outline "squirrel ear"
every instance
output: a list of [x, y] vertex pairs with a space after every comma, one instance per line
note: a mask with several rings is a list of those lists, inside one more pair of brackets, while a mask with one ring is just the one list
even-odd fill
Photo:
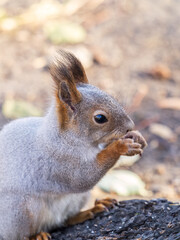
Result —
[[49, 66], [49, 70], [52, 77], [54, 81], [56, 90], [59, 91], [61, 83], [66, 84], [69, 90], [70, 96], [71, 94], [72, 102], [75, 104], [81, 101], [81, 95], [77, 89], [76, 84], [81, 83], [88, 83], [88, 81], [83, 67], [80, 61], [72, 54], [62, 50], [61, 50], [55, 55], [54, 60], [50, 62]]
[[61, 128], [65, 129], [68, 125], [69, 121], [69, 108], [74, 111], [75, 107], [75, 105], [79, 103], [81, 101], [82, 97], [80, 93], [77, 89], [76, 84], [82, 83], [86, 83], [87, 84], [88, 82], [84, 69], [80, 61], [72, 54], [62, 50], [59, 50], [53, 59], [54, 60], [50, 62], [49, 66], [49, 70], [55, 84], [55, 92], [57, 112], [58, 119], [60, 124]]
[[63, 81], [60, 85], [59, 90], [59, 94], [58, 92], [59, 99], [63, 101], [65, 103], [74, 111], [75, 109], [73, 105], [72, 97], [71, 96], [70, 91], [66, 83], [64, 82]]

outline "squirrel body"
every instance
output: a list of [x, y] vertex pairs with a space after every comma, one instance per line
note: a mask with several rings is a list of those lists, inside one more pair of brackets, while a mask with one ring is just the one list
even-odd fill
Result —
[[[106, 93], [91, 85], [87, 81], [84, 70], [78, 60], [71, 54], [61, 51], [58, 57], [50, 66], [50, 71], [56, 85], [54, 97], [47, 113], [44, 117], [31, 117], [15, 120], [4, 126], [0, 133], [0, 239], [7, 240], [21, 240], [29, 237], [41, 231], [48, 231], [60, 226], [69, 218], [76, 215], [85, 204], [89, 195], [89, 191], [115, 163], [121, 154], [130, 155], [141, 153], [141, 148], [139, 143], [134, 143], [130, 140], [125, 139], [120, 141], [118, 139], [133, 129], [133, 123], [117, 101]], [[94, 121], [94, 115], [97, 121], [102, 121], [101, 117], [108, 121], [101, 124]], [[104, 144], [105, 148], [102, 150], [100, 145]], [[130, 144], [134, 144], [134, 148], [130, 148]], [[62, 56], [63, 54], [63, 59], [59, 60]]]

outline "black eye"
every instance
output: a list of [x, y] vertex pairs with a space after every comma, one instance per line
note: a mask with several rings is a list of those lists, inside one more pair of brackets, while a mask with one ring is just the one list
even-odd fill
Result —
[[106, 118], [107, 117], [101, 114], [97, 114], [99, 115], [94, 116], [94, 118], [96, 122], [96, 123], [101, 124], [102, 124], [108, 121], [108, 119]]

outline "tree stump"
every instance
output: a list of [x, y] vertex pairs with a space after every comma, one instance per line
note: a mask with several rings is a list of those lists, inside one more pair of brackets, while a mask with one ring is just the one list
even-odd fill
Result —
[[155, 240], [153, 239], [164, 240], [166, 239], [171, 240], [180, 240], [180, 204], [171, 202], [165, 199], [156, 199], [148, 201], [144, 200], [135, 200], [121, 201], [117, 203], [114, 207], [107, 212], [100, 213], [93, 219], [87, 221], [83, 223], [68, 227], [59, 229], [52, 233], [52, 240], [96, 240], [114, 240], [118, 239], [127, 240], [127, 239], [134, 240]]

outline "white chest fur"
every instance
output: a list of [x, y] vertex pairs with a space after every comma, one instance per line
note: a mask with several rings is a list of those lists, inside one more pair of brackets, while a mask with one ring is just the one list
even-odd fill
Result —
[[41, 203], [39, 205], [41, 209], [37, 220], [38, 231], [48, 231], [49, 229], [57, 227], [62, 225], [66, 220], [72, 216], [73, 216], [80, 212], [81, 208], [85, 205], [88, 200], [89, 195], [89, 191], [84, 193], [72, 194], [66, 194], [58, 196], [59, 195], [52, 195], [44, 197], [41, 199]]

